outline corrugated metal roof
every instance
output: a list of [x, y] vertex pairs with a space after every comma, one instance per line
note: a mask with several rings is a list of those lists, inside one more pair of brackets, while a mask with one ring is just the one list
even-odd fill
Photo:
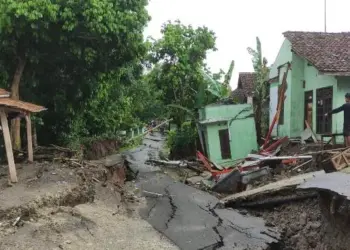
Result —
[[[3, 106], [7, 107], [21, 110], [29, 112], [34, 113], [40, 112], [46, 110], [46, 108], [42, 106], [37, 105], [30, 103], [12, 99], [10, 98], [0, 98], [0, 106]], [[1, 96], [1, 91], [0, 94]]]

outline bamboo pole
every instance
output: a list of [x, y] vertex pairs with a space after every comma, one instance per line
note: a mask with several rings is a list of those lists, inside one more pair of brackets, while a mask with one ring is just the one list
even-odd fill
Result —
[[150, 129], [140, 135], [137, 136], [129, 139], [128, 141], [130, 141], [139, 137], [143, 137], [144, 136], [153, 130], [158, 128], [168, 122], [172, 121], [174, 119], [171, 119], [173, 118], [169, 119], [161, 123], [153, 128]]

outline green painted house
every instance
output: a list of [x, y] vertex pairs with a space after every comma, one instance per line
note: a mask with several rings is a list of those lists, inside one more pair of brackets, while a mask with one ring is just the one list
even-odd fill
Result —
[[209, 159], [223, 166], [228, 166], [232, 165], [233, 161], [245, 157], [253, 150], [257, 150], [257, 142], [255, 124], [252, 105], [248, 104], [229, 105], [217, 104], [210, 104], [199, 110], [199, 130], [203, 144], [205, 153]]
[[343, 113], [336, 114], [329, 118], [324, 116], [324, 114], [343, 104], [345, 93], [350, 92], [350, 33], [331, 33], [309, 32], [284, 32], [285, 39], [280, 49], [276, 59], [271, 68], [269, 79], [270, 87], [270, 124], [275, 114], [278, 97], [278, 92], [279, 86], [282, 82], [283, 75], [286, 71], [290, 62], [291, 68], [288, 73], [286, 97], [280, 119], [273, 130], [273, 136], [280, 136], [299, 137], [305, 128], [305, 119], [309, 123], [319, 138], [321, 134], [342, 133], [343, 125]]

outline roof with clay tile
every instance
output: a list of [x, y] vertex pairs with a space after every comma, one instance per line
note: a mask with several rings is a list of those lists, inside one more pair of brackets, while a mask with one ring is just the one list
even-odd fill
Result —
[[317, 68], [320, 72], [338, 75], [350, 75], [350, 32], [340, 33], [309, 32], [300, 32], [288, 31], [282, 34], [291, 42], [293, 52], [304, 58]]
[[238, 99], [239, 102], [244, 102], [248, 96], [252, 96], [253, 94], [254, 87], [256, 74], [253, 72], [240, 72], [239, 75], [237, 88], [231, 92], [231, 97], [234, 98]]

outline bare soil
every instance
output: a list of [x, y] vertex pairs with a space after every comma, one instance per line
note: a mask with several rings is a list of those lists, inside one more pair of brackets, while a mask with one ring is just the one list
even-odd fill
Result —
[[107, 170], [102, 166], [91, 167], [72, 167], [68, 164], [52, 163], [46, 162], [42, 163], [17, 165], [19, 182], [9, 188], [7, 180], [7, 166], [0, 166], [0, 249], [33, 249], [37, 250], [46, 249], [161, 249], [178, 249], [174, 245], [156, 231], [146, 222], [139, 217], [138, 210], [146, 205], [145, 199], [138, 198], [124, 189], [113, 184], [113, 179], [110, 183], [105, 181]]
[[345, 250], [349, 249], [350, 239], [350, 230], [349, 223], [344, 223], [341, 227], [339, 223], [343, 218], [340, 214], [337, 215], [338, 223], [334, 223], [327, 215], [324, 210], [330, 207], [326, 208], [321, 204], [318, 198], [317, 198], [294, 202], [275, 207], [272, 209], [256, 210], [250, 210], [254, 215], [263, 217], [270, 226], [275, 225], [283, 230], [283, 246], [278, 249], [293, 250]]

